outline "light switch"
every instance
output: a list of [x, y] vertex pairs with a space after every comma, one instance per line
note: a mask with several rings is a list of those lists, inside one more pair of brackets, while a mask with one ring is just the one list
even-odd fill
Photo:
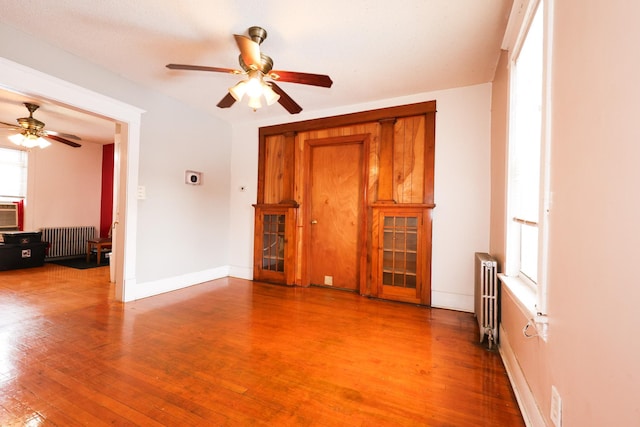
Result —
[[139, 185], [137, 188], [137, 199], [140, 200], [145, 200], [146, 198], [146, 187], [142, 185]]

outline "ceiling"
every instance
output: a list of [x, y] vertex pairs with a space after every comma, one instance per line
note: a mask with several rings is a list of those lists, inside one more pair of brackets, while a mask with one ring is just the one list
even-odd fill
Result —
[[[438, 90], [484, 83], [492, 80], [509, 14], [513, 0], [403, 0], [395, 3], [379, 0], [325, 0], [318, 2], [299, 0], [152, 0], [88, 2], [84, 0], [3, 0], [0, 21], [105, 68], [116, 74], [193, 106], [231, 123], [258, 119], [285, 122], [303, 119], [310, 114], [343, 107]], [[254, 112], [244, 104], [237, 103], [228, 109], [219, 109], [215, 105], [240, 78], [231, 74], [167, 70], [166, 63], [179, 63], [239, 69], [238, 50], [232, 34], [244, 34], [253, 25], [264, 27], [269, 34], [260, 49], [274, 59], [274, 69], [330, 75], [334, 83], [330, 89], [282, 82], [278, 85], [305, 109], [299, 115], [291, 116], [278, 104]], [[11, 123], [28, 114], [21, 102], [30, 101], [42, 105], [34, 116], [47, 124], [46, 129], [75, 134], [90, 142], [105, 143], [112, 141], [114, 124], [86, 114], [0, 90], [0, 121]]]

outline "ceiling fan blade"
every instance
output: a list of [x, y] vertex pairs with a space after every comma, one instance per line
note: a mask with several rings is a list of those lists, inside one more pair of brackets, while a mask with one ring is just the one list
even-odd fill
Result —
[[58, 142], [68, 145], [75, 148], [81, 147], [81, 144], [79, 144], [75, 142], [70, 141], [66, 139], [55, 135], [48, 134], [43, 137], [51, 139]]
[[234, 97], [229, 93], [227, 93], [221, 100], [217, 105], [220, 108], [228, 108], [232, 106], [236, 101]]
[[20, 130], [22, 129], [21, 127], [14, 124], [7, 123], [5, 122], [1, 122], [0, 120], [0, 124], [8, 127], [12, 129]]
[[234, 35], [237, 44], [240, 51], [243, 62], [250, 68], [254, 68], [262, 71], [263, 67], [262, 65], [259, 44], [249, 38], [245, 36], [239, 35]]
[[273, 89], [280, 97], [278, 101], [290, 114], [296, 114], [302, 112], [302, 107], [298, 104], [276, 84], [274, 82], [270, 82]]
[[237, 74], [240, 74], [241, 72], [237, 70], [228, 68], [214, 67], [193, 65], [179, 64], [167, 64], [166, 67], [173, 70], [189, 70], [200, 71], [217, 72]]
[[317, 74], [296, 72], [278, 70], [268, 73], [271, 78], [280, 82], [287, 82], [331, 88], [333, 82], [329, 76]]
[[61, 137], [66, 139], [70, 139], [81, 140], [81, 138], [75, 135], [59, 132], [47, 130], [45, 132], [45, 136], [49, 136], [51, 135]]

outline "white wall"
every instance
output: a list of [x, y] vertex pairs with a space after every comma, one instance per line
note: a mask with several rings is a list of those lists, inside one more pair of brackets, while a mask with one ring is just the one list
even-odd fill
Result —
[[98, 233], [100, 222], [101, 186], [102, 174], [102, 145], [83, 142], [81, 148], [73, 148], [53, 141], [52, 145], [44, 149], [33, 148], [28, 155], [28, 184], [25, 211], [25, 230], [35, 230], [43, 227], [94, 226]]
[[[437, 100], [436, 129], [435, 182], [435, 203], [433, 226], [432, 305], [473, 312], [473, 273], [474, 251], [488, 251], [489, 245], [490, 167], [490, 118], [491, 84], [474, 86], [430, 93], [325, 111], [312, 116], [306, 115], [295, 120], [322, 117], [431, 100]], [[261, 123], [234, 126], [231, 177], [232, 188], [231, 207], [234, 216], [231, 222], [230, 256], [233, 274], [239, 277], [252, 278], [253, 212], [251, 205], [256, 199], [258, 143], [258, 127], [274, 123]], [[240, 185], [246, 185], [248, 189], [246, 193], [239, 192]]]
[[474, 312], [474, 252], [488, 252], [489, 246], [490, 179], [490, 118], [491, 84], [486, 84], [435, 93], [438, 112], [436, 116], [435, 201], [433, 238], [432, 306], [448, 308]]
[[[227, 250], [230, 212], [229, 207], [229, 189], [231, 145], [230, 128], [222, 126], [216, 130], [216, 121], [205, 114], [186, 108], [175, 108], [174, 103], [159, 98], [153, 108], [143, 115], [143, 142], [140, 153], [139, 185], [145, 187], [146, 199], [138, 201], [139, 222], [138, 227], [139, 240], [137, 262], [140, 270], [137, 280], [145, 282], [183, 275], [229, 265], [229, 258]], [[189, 185], [184, 182], [186, 170], [202, 172], [202, 185]], [[195, 125], [194, 121], [201, 121], [204, 125]], [[169, 118], [171, 126], [164, 123]]]
[[[229, 253], [231, 269], [230, 274], [235, 277], [253, 279], [253, 249], [254, 209], [252, 205], [257, 201], [258, 136], [258, 126], [251, 124], [244, 125], [236, 125], [233, 129], [233, 146], [231, 160], [231, 189], [230, 208], [233, 214], [230, 220], [229, 235]], [[245, 187], [245, 191], [240, 191], [241, 187]]]

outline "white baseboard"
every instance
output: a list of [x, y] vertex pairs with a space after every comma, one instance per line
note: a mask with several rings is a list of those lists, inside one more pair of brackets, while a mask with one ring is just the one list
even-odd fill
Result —
[[474, 295], [469, 295], [457, 294], [432, 290], [431, 299], [431, 305], [432, 307], [448, 309], [474, 313]]
[[499, 346], [499, 351], [504, 364], [522, 414], [524, 420], [527, 427], [542, 427], [546, 426], [543, 416], [535, 400], [535, 398], [527, 382], [524, 374], [510, 345], [508, 337], [504, 329], [500, 325], [499, 332], [500, 341]]
[[253, 280], [253, 268], [247, 267], [230, 266], [229, 276], [231, 277], [249, 280]]
[[206, 270], [158, 280], [141, 283], [129, 284], [125, 287], [125, 302], [127, 302], [160, 294], [184, 288], [205, 282], [229, 276], [230, 266], [224, 266]]

